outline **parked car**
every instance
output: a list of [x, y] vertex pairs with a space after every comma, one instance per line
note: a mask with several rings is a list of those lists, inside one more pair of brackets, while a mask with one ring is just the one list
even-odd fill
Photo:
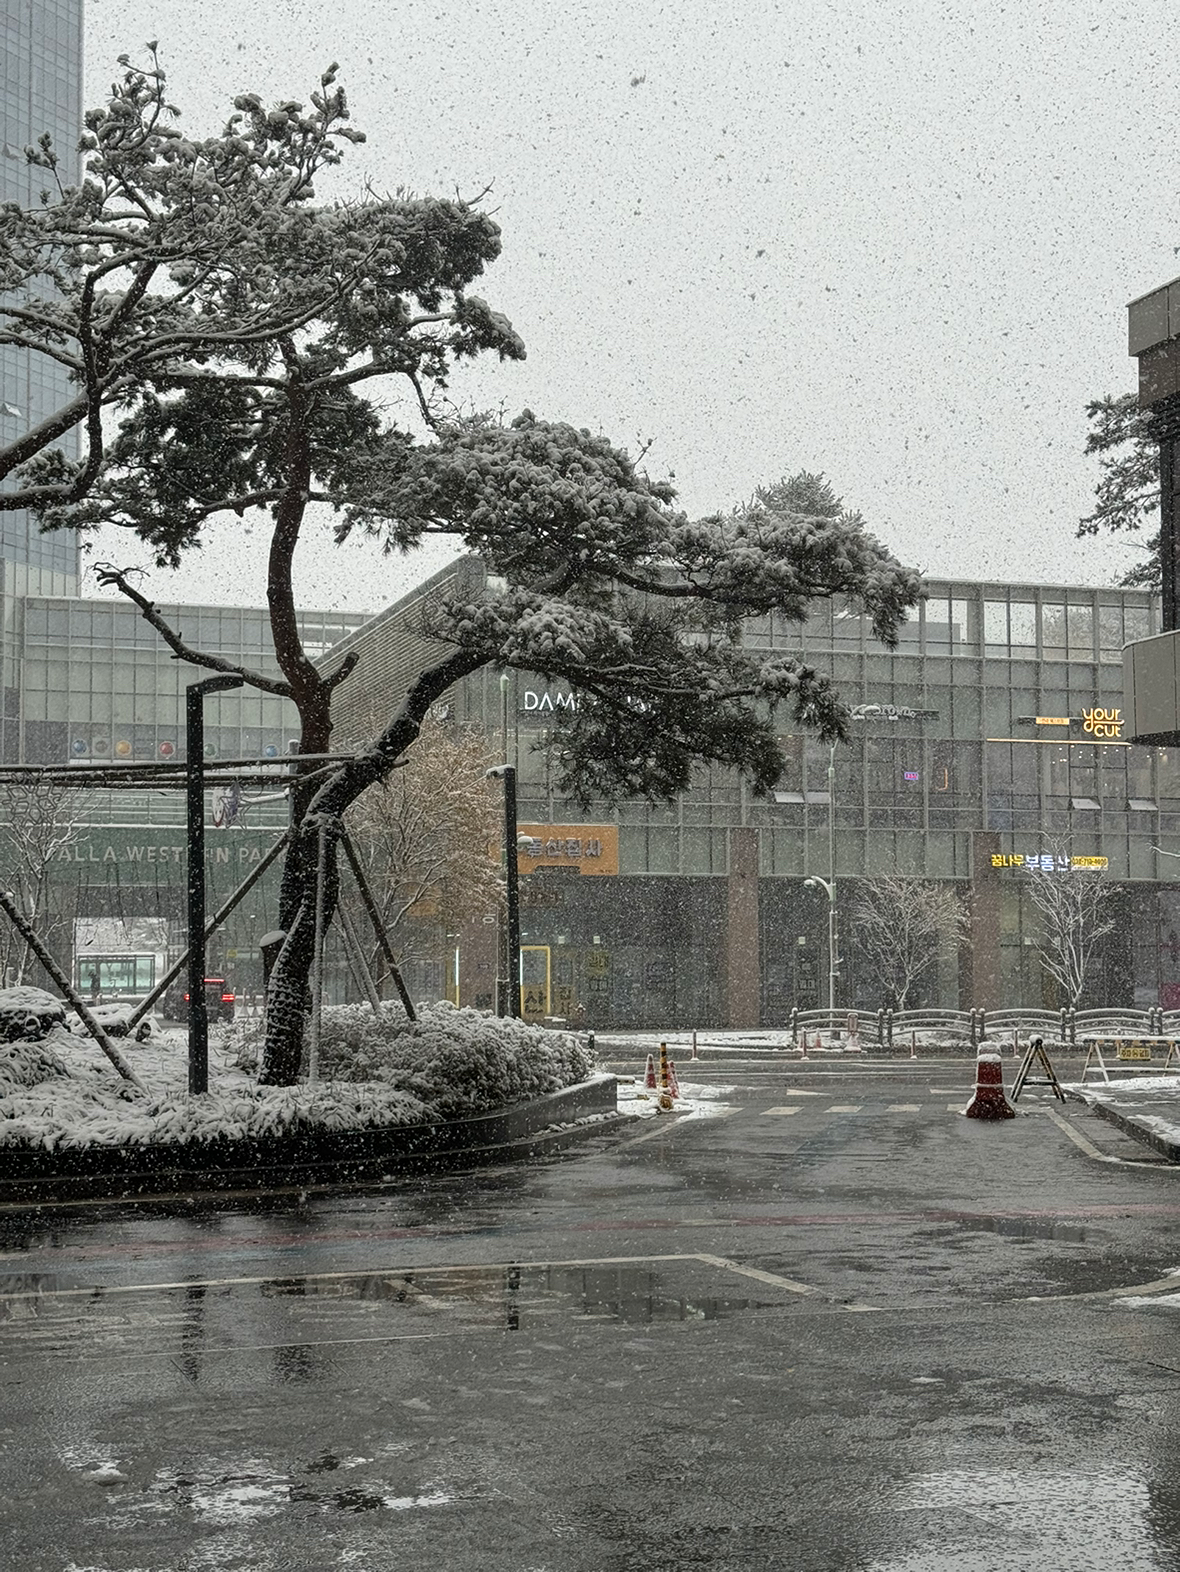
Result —
[[[230, 1022], [234, 1019], [236, 996], [223, 977], [205, 977], [205, 993], [207, 1013], [210, 1021]], [[189, 995], [187, 981], [179, 981], [170, 987], [164, 997], [164, 1013], [167, 1018], [182, 1022], [188, 1021]]]
[[66, 1025], [66, 1007], [61, 999], [39, 988], [27, 986], [19, 986], [0, 989], [0, 1041], [35, 1041], [44, 1038], [54, 1026]]

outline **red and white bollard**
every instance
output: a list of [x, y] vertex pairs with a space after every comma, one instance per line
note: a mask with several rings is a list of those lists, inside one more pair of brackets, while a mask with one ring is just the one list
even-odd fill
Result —
[[1003, 1086], [1002, 1059], [1000, 1053], [989, 1050], [980, 1050], [978, 1055], [974, 1097], [964, 1111], [966, 1117], [988, 1121], [1015, 1118], [1015, 1112], [1006, 1099]]
[[654, 1055], [650, 1053], [648, 1054], [644, 1080], [644, 1086], [646, 1090], [657, 1090], [657, 1083], [654, 1059]]

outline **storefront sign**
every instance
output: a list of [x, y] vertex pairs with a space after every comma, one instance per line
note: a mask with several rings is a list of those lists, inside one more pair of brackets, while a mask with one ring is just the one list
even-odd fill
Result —
[[1121, 736], [1122, 722], [1120, 709], [1097, 707], [1083, 710], [1084, 731], [1096, 737], [1109, 738], [1117, 738]]
[[928, 718], [937, 718], [938, 712], [934, 710], [917, 710], [909, 707], [886, 704], [863, 704], [852, 707], [849, 713], [852, 720], [861, 721], [882, 720], [895, 723], [901, 720], [920, 720]]
[[1061, 854], [1040, 854], [998, 853], [991, 856], [991, 867], [999, 869], [1019, 869], [1032, 872], [1061, 872], [1081, 869], [1104, 870], [1109, 867], [1109, 858], [1104, 856], [1072, 856]]
[[527, 689], [522, 694], [521, 707], [524, 712], [554, 712], [558, 710], [573, 711], [576, 707], [576, 695], [571, 692], [561, 692], [551, 693], [547, 690], [540, 691]]
[[1096, 739], [1119, 739], [1122, 734], [1122, 709], [1097, 706], [1083, 709], [1080, 717], [1034, 715], [1036, 716], [1016, 716], [1017, 724], [1065, 728], [1080, 727], [1085, 734]]
[[582, 875], [618, 875], [618, 830], [616, 826], [582, 825], [533, 825], [519, 825], [518, 866], [522, 875], [543, 867], [576, 869]]

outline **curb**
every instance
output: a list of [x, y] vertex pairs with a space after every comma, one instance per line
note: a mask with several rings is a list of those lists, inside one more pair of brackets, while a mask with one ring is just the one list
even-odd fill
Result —
[[1145, 1127], [1133, 1114], [1127, 1114], [1104, 1102], [1090, 1099], [1072, 1088], [1066, 1088], [1068, 1095], [1078, 1100], [1101, 1118], [1107, 1121], [1138, 1142], [1159, 1152], [1170, 1161], [1180, 1163], [1180, 1140], [1173, 1140]]
[[105, 1147], [60, 1150], [15, 1146], [0, 1147], [0, 1211], [84, 1201], [130, 1202], [309, 1189], [363, 1188], [441, 1169], [458, 1169], [519, 1160], [610, 1129], [629, 1118], [617, 1111], [617, 1079], [608, 1073], [527, 1103], [464, 1120], [350, 1131], [301, 1132], [269, 1138], [222, 1139], [167, 1146]]

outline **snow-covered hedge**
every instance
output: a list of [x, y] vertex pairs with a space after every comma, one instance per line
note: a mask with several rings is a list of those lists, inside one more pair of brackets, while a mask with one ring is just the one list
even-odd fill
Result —
[[[435, 1119], [454, 1119], [524, 1102], [586, 1079], [595, 1069], [594, 1055], [574, 1036], [444, 1003], [418, 1005], [418, 1019], [410, 1022], [400, 1004], [387, 1002], [378, 1016], [368, 1005], [328, 1007], [323, 1010], [318, 1069], [320, 1080], [377, 1083], [409, 1092], [429, 1106]], [[240, 1063], [254, 1065], [261, 1045], [261, 1024], [254, 1021], [236, 1023], [228, 1039]]]
[[[239, 1085], [214, 1090], [196, 1097], [179, 1090], [144, 1097], [119, 1079], [105, 1063], [65, 1064], [47, 1043], [6, 1045], [0, 1057], [0, 1144], [33, 1144], [47, 1149], [149, 1144], [172, 1145], [193, 1141], [415, 1125], [474, 1116], [533, 1099], [587, 1079], [594, 1072], [593, 1056], [572, 1036], [447, 1006], [423, 1006], [418, 1022], [409, 1022], [400, 1007], [391, 1004], [376, 1017], [368, 1005], [325, 1010], [318, 1082], [289, 1088], [258, 1087], [232, 1071]], [[235, 1026], [232, 1043], [240, 1062], [250, 1054], [253, 1022]]]
[[0, 1099], [18, 1090], [36, 1087], [42, 1083], [64, 1077], [68, 1074], [65, 1062], [55, 1050], [51, 1039], [36, 1041], [21, 1040], [0, 1043]]

